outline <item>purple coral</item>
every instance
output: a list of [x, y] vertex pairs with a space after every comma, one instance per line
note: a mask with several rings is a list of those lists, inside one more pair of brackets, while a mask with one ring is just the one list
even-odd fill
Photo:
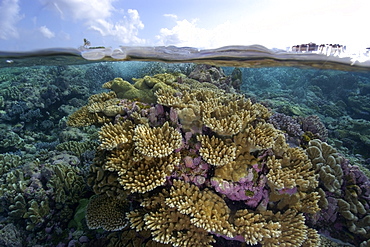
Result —
[[263, 206], [267, 206], [268, 198], [268, 192], [265, 186], [267, 180], [265, 176], [263, 175], [260, 176], [257, 182], [254, 180], [255, 172], [253, 168], [251, 168], [246, 176], [242, 178], [237, 182], [233, 182], [214, 177], [211, 180], [211, 184], [217, 192], [222, 194], [226, 196], [230, 199], [234, 201], [244, 201], [246, 205], [254, 208], [258, 206], [262, 202]]
[[325, 126], [317, 115], [311, 115], [304, 118], [300, 118], [299, 120], [300, 120], [302, 126], [302, 130], [306, 132], [310, 132], [318, 137], [320, 140], [325, 141], [327, 140], [328, 136], [328, 131]]
[[290, 116], [286, 115], [282, 113], [275, 113], [269, 118], [268, 122], [273, 124], [275, 128], [285, 131], [289, 136], [294, 137], [299, 137], [304, 133], [300, 125], [296, 119]]
[[275, 128], [284, 131], [288, 143], [292, 146], [299, 146], [300, 142], [300, 138], [303, 134], [305, 132], [301, 129], [301, 125], [298, 122], [298, 120], [290, 116], [286, 115], [282, 113], [274, 113], [270, 118], [268, 121], [269, 123], [273, 124]]

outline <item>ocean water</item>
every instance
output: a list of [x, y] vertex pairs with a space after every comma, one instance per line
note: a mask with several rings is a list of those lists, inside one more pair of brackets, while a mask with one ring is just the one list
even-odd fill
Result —
[[[242, 47], [237, 46], [210, 50], [170, 47], [122, 47], [118, 49], [58, 49], [19, 53], [0, 53], [0, 246], [251, 246], [278, 245], [283, 242], [296, 246], [323, 246], [326, 240], [341, 246], [370, 246], [370, 113], [370, 61], [367, 54], [325, 54], [271, 50], [260, 46]], [[246, 162], [255, 159], [259, 169], [250, 164], [242, 171], [230, 165], [243, 179], [228, 179], [217, 174], [220, 168], [202, 153], [202, 143], [197, 136], [214, 136], [230, 146], [236, 145], [238, 132], [230, 134], [216, 132], [204, 119], [208, 116], [224, 119], [229, 127], [235, 122], [228, 117], [241, 111], [251, 111], [242, 107], [235, 111], [223, 112], [233, 99], [237, 101], [241, 96], [269, 110], [270, 116], [258, 115], [247, 125], [256, 128], [259, 122], [268, 124], [284, 137], [289, 148], [308, 153], [308, 161], [316, 164], [309, 169], [317, 185], [303, 190], [302, 178], [292, 176], [293, 185], [284, 185], [278, 189], [271, 180], [273, 166], [267, 161], [273, 156], [282, 161], [284, 156], [272, 145], [256, 145], [245, 158]], [[137, 126], [149, 126], [152, 135], [167, 122], [182, 136], [182, 144], [171, 151], [179, 157], [158, 183], [147, 189], [135, 189], [141, 183], [125, 182], [128, 178], [118, 172], [119, 168], [109, 168], [110, 160], [122, 147], [118, 144], [110, 148], [104, 148], [101, 142], [119, 138], [118, 131], [110, 133], [109, 137], [102, 137], [104, 123], [117, 123], [132, 120], [136, 131]], [[186, 107], [158, 102], [155, 93], [158, 88], [174, 87], [178, 91], [172, 95], [181, 98], [187, 89], [172, 84], [187, 85], [191, 80], [208, 86], [190, 90], [216, 90], [218, 94], [206, 93], [222, 99], [217, 106], [221, 110], [205, 110], [202, 116], [195, 112], [185, 114], [183, 110], [213, 100], [199, 97]], [[207, 214], [202, 200], [195, 201], [187, 210], [169, 203], [176, 189], [175, 179], [190, 184], [204, 196], [211, 191], [216, 199], [211, 206], [216, 210], [225, 207], [230, 211], [221, 217], [213, 212]], [[94, 112], [104, 120], [85, 121], [91, 124], [71, 124], [70, 116], [83, 107], [92, 107], [92, 96], [112, 92], [116, 93], [111, 104], [120, 109], [112, 113], [103, 108]], [[239, 210], [245, 210], [264, 217], [249, 224], [271, 230], [273, 221], [277, 231], [252, 239], [236, 220]], [[282, 233], [294, 223], [280, 224], [279, 212], [286, 216], [293, 209], [297, 218], [302, 217], [301, 224], [292, 228], [301, 229], [291, 234], [300, 240], [291, 240]], [[141, 98], [141, 94], [122, 89], [114, 90], [102, 85], [119, 77], [137, 87], [134, 92], [147, 90], [150, 95]], [[224, 232], [216, 227], [209, 229], [199, 222], [194, 208], [198, 208], [205, 219], [215, 225], [225, 219], [232, 226]], [[315, 140], [321, 144], [327, 142], [331, 153], [323, 153], [320, 162], [307, 151]], [[143, 161], [134, 154], [140, 151], [138, 137], [132, 147], [137, 151], [117, 164], [144, 162], [160, 158], [151, 156]], [[306, 200], [302, 194], [320, 195], [322, 199], [314, 201], [320, 207], [315, 212], [300, 205]], [[141, 230], [128, 215], [135, 211], [144, 226]], [[229, 156], [222, 151], [223, 144], [217, 143], [213, 147], [222, 159]], [[104, 195], [110, 204], [91, 199]], [[163, 200], [150, 208], [143, 201], [154, 203], [157, 197]], [[149, 220], [151, 216], [162, 224], [154, 227]], [[253, 183], [248, 173], [255, 168]], [[168, 212], [160, 217], [155, 214], [161, 210]], [[208, 243], [196, 242], [202, 239], [210, 239]], [[315, 229], [315, 234], [309, 234], [307, 229]], [[321, 245], [317, 242], [316, 236], [321, 236]], [[233, 164], [235, 157], [225, 163]], [[91, 110], [87, 118], [95, 116]], [[275, 216], [266, 216], [266, 210]], [[294, 167], [295, 171], [307, 169]], [[271, 142], [278, 143], [275, 136]], [[174, 212], [181, 216], [172, 217]], [[129, 143], [133, 137], [128, 135]]]

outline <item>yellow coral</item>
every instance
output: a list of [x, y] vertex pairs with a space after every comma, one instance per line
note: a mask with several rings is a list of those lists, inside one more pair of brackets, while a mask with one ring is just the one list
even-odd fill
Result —
[[317, 247], [321, 246], [321, 240], [320, 236], [317, 231], [317, 230], [310, 228], [308, 228], [307, 231], [307, 237], [305, 241], [304, 242], [301, 247]]
[[[171, 246], [181, 246], [188, 247], [195, 246], [206, 247], [211, 247], [211, 243], [215, 241], [212, 235], [202, 228], [196, 227], [191, 223], [190, 216], [179, 212], [176, 208], [170, 208], [165, 204], [165, 200], [170, 194], [164, 190], [162, 192], [144, 200], [142, 204], [146, 210], [141, 209], [132, 211], [126, 215], [131, 224], [131, 228], [135, 229], [138, 231], [150, 231], [154, 241], [165, 244], [171, 244]], [[150, 210], [149, 212], [145, 211]]]
[[259, 214], [254, 212], [250, 212], [246, 209], [242, 210], [238, 210], [235, 215], [234, 225], [237, 227], [236, 231], [238, 235], [242, 235], [246, 243], [251, 245], [255, 245], [263, 241], [264, 238], [278, 238], [281, 234], [281, 227], [280, 223], [271, 221], [266, 221], [262, 214]]
[[181, 147], [182, 143], [182, 138], [181, 134], [172, 127], [170, 127], [167, 121], [162, 127], [158, 127], [152, 128], [146, 125], [139, 125], [135, 127], [133, 139], [135, 143], [135, 149], [140, 153], [147, 156], [152, 157], [164, 157], [172, 153], [176, 149]]
[[[320, 210], [319, 205], [320, 197], [319, 193], [315, 191], [318, 185], [317, 176], [312, 168], [312, 164], [302, 149], [298, 148], [288, 148], [281, 159], [277, 159], [275, 155], [268, 158], [267, 165], [270, 169], [267, 175], [267, 182], [271, 190], [269, 197], [270, 201], [280, 201], [277, 208], [281, 209], [287, 206], [303, 212], [314, 213]], [[296, 190], [294, 194], [284, 192], [287, 190]]]
[[166, 177], [170, 175], [174, 168], [174, 166], [180, 162], [180, 157], [179, 153], [173, 153], [170, 155], [165, 157], [159, 158], [148, 157], [142, 160], [134, 161], [130, 156], [132, 155], [126, 150], [112, 152], [105, 165], [105, 169], [118, 172], [118, 181], [124, 188], [134, 192], [144, 193], [164, 184], [166, 180]]
[[222, 166], [231, 162], [236, 158], [236, 147], [234, 143], [226, 143], [222, 140], [214, 136], [213, 135], [211, 139], [210, 137], [206, 135], [201, 135], [197, 136], [197, 138], [201, 143], [201, 147], [199, 151], [203, 159], [209, 163], [216, 166]]
[[207, 189], [202, 191], [196, 186], [179, 180], [175, 180], [173, 186], [170, 191], [170, 197], [165, 200], [166, 204], [170, 207], [175, 207], [181, 214], [189, 214], [191, 223], [198, 227], [205, 229], [207, 231], [225, 235], [232, 238], [235, 230], [232, 224], [228, 220], [230, 216], [230, 210], [223, 199], [213, 192]]
[[101, 143], [100, 145], [100, 149], [111, 150], [120, 146], [121, 146], [131, 140], [133, 135], [133, 128], [134, 126], [131, 121], [128, 120], [123, 122], [117, 122], [119, 123], [113, 125], [112, 123], [106, 124], [102, 127], [100, 132], [99, 133], [99, 138]]
[[298, 213], [294, 210], [288, 210], [283, 213], [279, 212], [273, 215], [268, 211], [264, 212], [266, 218], [280, 223], [281, 227], [280, 229], [281, 233], [278, 237], [268, 238], [264, 238], [261, 242], [263, 246], [271, 247], [280, 246], [293, 247], [300, 246], [303, 244], [307, 237], [308, 232], [308, 228], [305, 224], [305, 217], [301, 214]]
[[254, 128], [251, 124], [245, 130], [243, 134], [246, 135], [247, 141], [249, 148], [250, 152], [257, 151], [255, 150], [261, 149], [265, 149], [272, 148], [275, 138], [279, 135], [279, 131], [274, 128], [272, 124], [264, 123], [265, 122], [259, 122]]
[[210, 243], [215, 242], [212, 236], [207, 233], [204, 229], [196, 227], [190, 223], [190, 216], [182, 214], [175, 209], [171, 208], [161, 208], [157, 211], [151, 212], [145, 215], [144, 220], [146, 228], [152, 232], [153, 240], [162, 243], [171, 243], [175, 246], [211, 246]]

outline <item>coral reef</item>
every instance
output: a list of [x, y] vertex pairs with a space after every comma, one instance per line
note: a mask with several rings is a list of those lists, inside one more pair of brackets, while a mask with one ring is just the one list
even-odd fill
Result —
[[[266, 108], [239, 95], [229, 94], [209, 84], [182, 77], [180, 83], [171, 82], [171, 88], [159, 88], [154, 93], [158, 102], [148, 107], [136, 107], [139, 102], [118, 98], [124, 112], [128, 109], [137, 109], [129, 114], [118, 113], [114, 116], [110, 116], [101, 111], [101, 117], [109, 120], [102, 127], [99, 133], [100, 143], [96, 157], [90, 169], [89, 184], [97, 195], [92, 198], [88, 206], [88, 223], [92, 229], [98, 228], [131, 231], [125, 228], [126, 222], [119, 214], [123, 212], [117, 202], [129, 201], [131, 205], [125, 208], [130, 227], [144, 235], [148, 232], [147, 238], [152, 241], [175, 246], [211, 246], [219, 237], [228, 240], [271, 246], [283, 242], [290, 246], [317, 246], [319, 242], [317, 233], [306, 226], [304, 214], [316, 214], [320, 209], [317, 176], [310, 160], [301, 148], [292, 148], [288, 146], [282, 133], [267, 122], [271, 114]], [[111, 221], [99, 211], [99, 207], [103, 207], [120, 220], [121, 225], [117, 225], [118, 221]], [[309, 235], [313, 242], [304, 242]], [[89, 123], [101, 125], [98, 121]], [[239, 206], [230, 207], [231, 203]]]
[[[370, 181], [353, 162], [368, 164], [369, 128], [368, 98], [370, 77], [365, 74], [285, 68], [237, 69], [203, 65], [164, 64], [142, 63], [142, 70], [127, 63], [96, 63], [87, 65], [36, 66], [27, 68], [3, 68], [0, 77], [0, 123], [1, 127], [0, 156], [0, 245], [9, 246], [258, 246], [369, 246]], [[346, 154], [360, 153], [348, 160], [338, 152]], [[101, 90], [96, 88], [102, 81], [108, 81]], [[145, 71], [157, 71], [164, 74], [153, 75]], [[242, 91], [249, 99], [234, 93]], [[177, 73], [169, 75], [170, 67]]]

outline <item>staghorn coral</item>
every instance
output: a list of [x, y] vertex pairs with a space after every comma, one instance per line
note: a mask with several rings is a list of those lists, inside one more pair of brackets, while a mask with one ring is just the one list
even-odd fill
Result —
[[169, 197], [169, 193], [165, 190], [162, 190], [162, 192], [144, 200], [140, 205], [150, 212], [147, 213], [143, 210], [135, 210], [128, 213], [127, 216], [131, 224], [131, 228], [135, 229], [140, 232], [149, 231], [152, 236], [154, 241], [164, 244], [170, 243], [173, 246], [208, 246], [215, 241], [212, 235], [210, 235], [207, 231], [192, 224], [190, 216], [179, 212], [176, 208], [171, 208], [165, 204], [165, 200]]
[[[154, 212], [150, 212], [144, 216], [145, 228], [152, 232], [153, 240], [162, 243], [166, 244], [170, 243], [174, 246], [207, 246], [214, 241], [213, 237], [207, 233], [204, 229], [192, 225], [190, 221], [190, 217], [179, 212], [175, 209], [171, 208], [160, 208], [159, 210]], [[164, 222], [161, 224], [157, 223]]]
[[174, 168], [174, 165], [180, 162], [180, 158], [178, 153], [174, 153], [168, 156], [161, 158], [154, 158], [150, 157], [146, 159], [135, 161], [128, 159], [130, 152], [125, 151], [112, 154], [105, 166], [109, 171], [118, 171], [118, 182], [122, 185], [124, 189], [130, 190], [132, 192], [136, 192], [143, 193], [150, 191], [159, 186], [164, 184], [166, 180], [166, 176], [170, 175]]
[[305, 241], [303, 242], [302, 247], [309, 247], [322, 246], [321, 243], [321, 238], [317, 231], [318, 230], [316, 230], [312, 228], [308, 228], [307, 231], [307, 237]]
[[[308, 232], [308, 228], [305, 224], [305, 217], [301, 214], [294, 210], [288, 210], [283, 213], [279, 212], [275, 214], [273, 214], [269, 211], [264, 212], [264, 216], [269, 220], [277, 221], [281, 225], [280, 229], [281, 233], [280, 236], [273, 238], [266, 238], [262, 240], [263, 246], [271, 247], [281, 245], [289, 247], [297, 246], [301, 246], [307, 238]], [[309, 233], [312, 234], [312, 232]]]
[[[118, 173], [118, 182], [126, 189], [136, 192], [144, 193], [151, 190], [161, 185], [165, 182], [166, 176], [169, 176], [173, 170], [175, 165], [179, 163], [181, 154], [172, 152], [181, 145], [182, 141], [181, 134], [171, 127], [170, 127], [167, 121], [162, 127], [151, 128], [143, 125], [139, 125], [132, 131], [132, 125], [127, 121], [122, 128], [129, 132], [133, 132], [133, 137], [127, 140], [127, 142], [111, 152], [103, 168], [109, 171]], [[158, 139], [161, 142], [157, 143]]]
[[267, 183], [271, 189], [271, 192], [269, 196], [270, 201], [279, 201], [277, 205], [279, 209], [281, 209], [288, 206], [302, 212], [315, 213], [319, 211], [320, 209], [318, 205], [320, 198], [319, 193], [315, 191], [318, 185], [317, 176], [312, 168], [312, 164], [303, 150], [298, 148], [288, 148], [282, 159], [278, 159], [274, 156], [268, 157], [267, 165], [270, 169], [267, 175]]
[[127, 205], [124, 201], [114, 198], [110, 197], [106, 194], [102, 194], [100, 195], [95, 195], [91, 197], [86, 210], [86, 218], [87, 224], [90, 229], [95, 229], [102, 228], [108, 231], [115, 231], [123, 229], [127, 224], [126, 216], [125, 214], [127, 210]]

